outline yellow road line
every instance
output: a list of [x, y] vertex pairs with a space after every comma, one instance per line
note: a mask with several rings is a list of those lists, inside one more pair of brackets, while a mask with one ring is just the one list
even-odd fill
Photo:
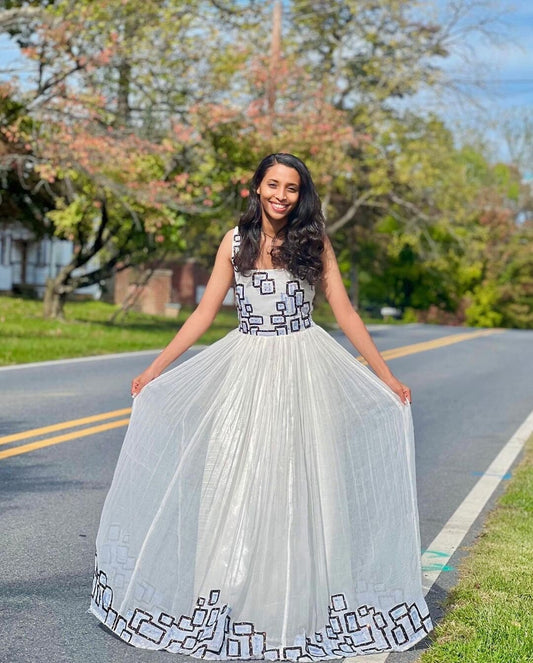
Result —
[[[474, 332], [455, 334], [428, 341], [418, 343], [387, 350], [381, 352], [382, 356], [387, 360], [418, 353], [493, 334], [503, 332], [499, 328]], [[88, 436], [109, 430], [125, 426], [129, 423], [129, 419], [122, 419], [114, 421], [15, 447], [0, 452], [0, 459], [17, 455], [70, 440]], [[0, 437], [0, 445], [82, 425], [131, 413], [131, 407], [117, 410], [34, 429], [11, 435]], [[365, 363], [362, 357], [357, 357]]]
[[[498, 329], [492, 329], [488, 330], [482, 330], [475, 332], [455, 334], [440, 338], [382, 351], [381, 354], [385, 360], [388, 360], [443, 347], [468, 340], [502, 332], [504, 330]], [[360, 356], [357, 358], [364, 363], [368, 363]]]
[[0, 459], [7, 458], [12, 456], [21, 454], [45, 447], [61, 443], [69, 440], [76, 439], [116, 428], [125, 426], [129, 423], [129, 419], [120, 419], [120, 420], [98, 425], [85, 429], [49, 438], [24, 445], [10, 448], [0, 452]]
[[116, 417], [130, 414], [132, 408], [121, 409], [82, 418], [63, 422], [39, 428], [33, 429], [10, 435], [0, 437], [0, 445], [6, 444], [17, 441], [61, 430]]

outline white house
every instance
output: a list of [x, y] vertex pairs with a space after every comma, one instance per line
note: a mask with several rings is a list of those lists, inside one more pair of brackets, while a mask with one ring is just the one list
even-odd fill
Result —
[[[52, 238], [36, 239], [31, 230], [18, 223], [0, 224], [0, 291], [9, 292], [15, 288], [28, 289], [33, 289], [40, 298], [44, 297], [45, 286], [47, 278], [56, 276], [60, 269], [70, 261], [73, 251], [73, 245], [71, 241]], [[98, 284], [75, 291], [81, 294], [86, 294], [98, 299], [102, 293]]]

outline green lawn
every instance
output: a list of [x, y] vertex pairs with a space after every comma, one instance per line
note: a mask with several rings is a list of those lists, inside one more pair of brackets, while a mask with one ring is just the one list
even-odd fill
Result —
[[485, 524], [483, 530], [459, 568], [459, 582], [446, 599], [446, 616], [434, 631], [435, 644], [421, 656], [418, 663], [533, 663], [533, 437], [528, 441], [523, 459]]
[[[167, 344], [191, 312], [191, 308], [181, 310], [178, 320], [131, 312], [117, 324], [109, 321], [117, 307], [101, 302], [72, 302], [65, 305], [66, 322], [46, 320], [42, 316], [42, 302], [14, 297], [0, 297], [0, 365], [7, 365], [72, 357], [161, 348]], [[234, 309], [222, 309], [211, 327], [198, 342], [202, 344], [210, 344], [237, 326], [237, 318]], [[314, 318], [318, 323], [328, 327], [335, 322], [327, 304], [318, 304]]]

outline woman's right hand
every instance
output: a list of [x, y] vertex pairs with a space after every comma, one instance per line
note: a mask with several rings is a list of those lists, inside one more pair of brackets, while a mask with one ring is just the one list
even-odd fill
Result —
[[132, 380], [131, 387], [131, 393], [132, 397], [136, 397], [145, 386], [154, 379], [158, 377], [158, 373], [154, 370], [149, 367], [139, 375]]

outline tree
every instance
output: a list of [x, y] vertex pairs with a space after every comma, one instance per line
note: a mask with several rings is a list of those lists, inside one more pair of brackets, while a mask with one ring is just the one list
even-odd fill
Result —
[[[521, 181], [521, 173], [515, 167], [500, 163], [489, 168], [485, 181], [492, 185], [480, 190], [477, 225], [469, 246], [469, 257], [478, 267], [478, 279], [467, 295], [469, 305], [466, 311], [467, 323], [482, 326], [506, 326], [530, 329], [533, 325], [533, 262], [531, 258], [531, 242], [533, 238], [532, 212], [524, 213], [524, 208], [531, 210], [531, 199], [528, 184]], [[529, 204], [525, 202], [529, 198]]]
[[[466, 15], [468, 1], [454, 0], [455, 19], [443, 24], [424, 15], [422, 4], [413, 0], [362, 1], [344, 0], [335, 5], [315, 0], [295, 0], [287, 5], [282, 50], [275, 31], [270, 45], [270, 7], [249, 2], [231, 3], [220, 0], [122, 2], [118, 0], [11, 3], [35, 11], [29, 27], [10, 28], [34, 66], [34, 86], [20, 87], [16, 98], [32, 123], [6, 127], [21, 145], [30, 145], [24, 175], [45, 184], [52, 193], [55, 209], [46, 216], [53, 232], [76, 242], [75, 259], [49, 287], [48, 310], [60, 314], [62, 300], [74, 287], [103, 279], [113, 268], [147, 260], [161, 250], [187, 250], [211, 263], [216, 239], [234, 220], [247, 200], [247, 182], [258, 160], [271, 151], [293, 151], [308, 161], [320, 191], [330, 232], [350, 280], [353, 300], [379, 298], [404, 306], [439, 306], [452, 313], [464, 304], [464, 297], [478, 285], [483, 267], [467, 246], [471, 238], [488, 241], [479, 230], [483, 192], [497, 185], [488, 176], [470, 177], [469, 169], [489, 170], [484, 156], [457, 150], [451, 134], [436, 115], [419, 115], [408, 108], [404, 100], [445, 80], [440, 63], [452, 50], [455, 24]], [[89, 275], [79, 273], [97, 255], [101, 265]]]
[[[442, 64], [449, 55], [460, 52], [464, 60], [468, 55], [463, 47], [466, 35], [476, 33], [495, 40], [497, 32], [493, 29], [499, 17], [490, 12], [490, 2], [461, 0], [433, 5], [412, 0], [390, 0], [383, 2], [344, 0], [334, 5], [320, 0], [296, 0], [290, 4], [292, 47], [313, 80], [328, 80], [325, 100], [346, 113], [354, 132], [361, 140], [350, 149], [351, 165], [342, 178], [332, 178], [322, 192], [327, 205], [329, 234], [344, 239], [349, 236], [360, 238], [383, 219], [391, 217], [398, 223], [397, 232], [417, 233], [428, 251], [434, 243], [428, 228], [440, 218], [439, 202], [434, 198], [435, 173], [442, 174], [443, 168], [437, 161], [428, 168], [428, 157], [434, 148], [430, 127], [439, 123], [435, 116], [418, 113], [418, 118], [410, 109], [408, 99], [422, 91], [457, 89], [457, 83], [446, 74]], [[448, 132], [445, 162], [453, 156], [453, 140]], [[352, 259], [360, 263], [362, 256], [355, 246], [352, 250]], [[357, 279], [357, 271], [353, 263], [349, 270]], [[404, 180], [402, 170], [410, 176], [409, 183]], [[361, 228], [350, 231], [351, 226]]]
[[31, 118], [26, 115], [24, 106], [13, 99], [13, 88], [7, 84], [0, 84], [0, 170], [2, 194], [0, 201], [0, 214], [4, 225], [17, 220], [30, 227], [39, 238], [46, 234], [44, 226], [46, 213], [54, 208], [55, 193], [49, 184], [44, 182], [28, 168], [34, 156], [31, 152], [30, 146], [21, 140], [22, 133], [29, 131], [32, 124]]
[[[204, 156], [193, 126], [181, 120], [192, 101], [200, 102], [205, 94], [198, 72], [204, 64], [207, 49], [198, 49], [198, 33], [215, 29], [203, 27], [202, 14], [228, 11], [223, 5], [219, 11], [212, 2], [127, 2], [112, 0], [98, 2], [58, 0], [52, 3], [36, 3], [28, 15], [29, 25], [10, 26], [27, 58], [34, 62], [34, 85], [19, 89], [19, 101], [33, 121], [28, 126], [13, 123], [3, 131], [30, 148], [23, 169], [19, 168], [21, 186], [27, 187], [30, 180], [39, 180], [53, 195], [55, 209], [42, 216], [41, 230], [72, 240], [76, 248], [72, 260], [48, 285], [45, 300], [45, 315], [62, 316], [63, 301], [73, 289], [101, 281], [117, 268], [134, 264], [171, 245], [174, 251], [182, 248], [183, 213], [200, 209], [206, 192], [202, 177], [189, 178], [189, 169], [201, 173]], [[81, 273], [97, 256], [98, 265]], [[8, 171], [14, 162], [6, 160]], [[20, 18], [26, 7], [18, 9]]]

